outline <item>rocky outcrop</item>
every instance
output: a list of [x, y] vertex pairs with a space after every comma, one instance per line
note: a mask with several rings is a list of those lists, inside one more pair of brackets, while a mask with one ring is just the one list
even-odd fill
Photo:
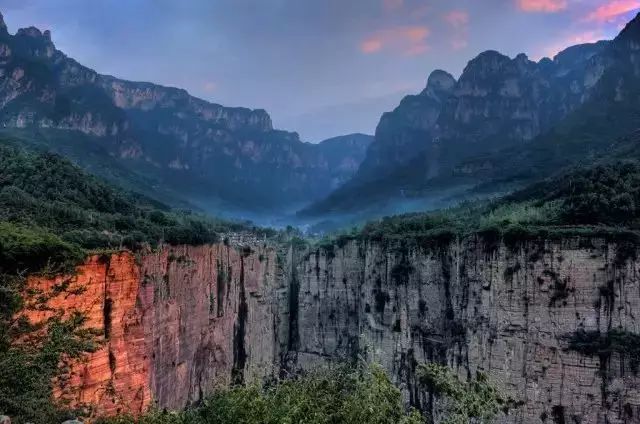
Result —
[[375, 140], [371, 145], [359, 171], [354, 178], [355, 181], [376, 179], [392, 171], [401, 164], [405, 164], [429, 147], [425, 140], [432, 138], [443, 107], [448, 100], [454, 89], [456, 82], [452, 75], [440, 70], [436, 70], [429, 76], [426, 88], [418, 95], [406, 96], [394, 111], [383, 114], [376, 130]]
[[385, 243], [358, 240], [312, 251], [293, 249], [277, 254], [273, 247], [234, 248], [223, 245], [195, 247], [168, 247], [136, 255], [128, 253], [92, 257], [72, 276], [28, 281], [35, 293], [56, 292], [46, 308], [24, 312], [34, 322], [56, 313], [83, 312], [88, 318], [87, 326], [100, 330], [102, 348], [70, 366], [70, 373], [55, 383], [57, 395], [75, 404], [94, 403], [96, 414], [112, 414], [119, 411], [138, 413], [151, 405], [177, 409], [200, 399], [221, 385], [262, 380], [283, 371], [294, 372], [361, 356], [383, 364], [409, 401], [439, 421], [441, 410], [438, 398], [417, 384], [416, 365], [427, 360], [445, 363], [465, 378], [481, 371], [518, 402], [517, 408], [501, 420], [508, 423], [565, 422], [598, 423], [636, 422], [640, 414], [640, 378], [637, 374], [640, 326], [635, 312], [640, 308], [637, 248], [624, 242], [610, 242], [597, 238], [572, 237], [561, 240], [535, 240], [508, 244], [487, 238], [471, 237], [459, 240]]
[[[3, 24], [0, 29], [0, 125], [5, 133], [31, 136], [36, 129], [39, 141], [49, 143], [48, 147], [67, 156], [107, 178], [114, 178], [122, 167], [133, 175], [124, 183], [147, 193], [149, 186], [163, 187], [155, 196], [179, 204], [189, 203], [204, 209], [281, 212], [324, 197], [354, 174], [364, 157], [370, 138], [365, 136], [347, 137], [356, 140], [335, 149], [332, 143], [311, 144], [302, 142], [296, 133], [275, 130], [267, 111], [227, 107], [193, 97], [185, 90], [148, 83], [127, 81], [101, 74], [80, 64], [55, 48], [49, 32], [32, 27], [18, 30], [15, 35], [9, 34]], [[151, 181], [142, 187], [139, 181]], [[84, 136], [82, 144], [74, 142]]]
[[418, 95], [405, 97], [395, 111], [383, 115], [376, 132], [376, 138], [355, 180], [379, 177], [380, 172], [390, 172], [421, 155], [431, 159], [426, 178], [436, 177], [448, 165], [464, 156], [531, 140], [550, 128], [587, 99], [590, 91], [602, 75], [606, 64], [596, 61], [593, 57], [606, 48], [607, 42], [576, 46], [559, 53], [553, 60], [545, 59], [539, 62], [530, 61], [525, 54], [521, 54], [512, 59], [495, 51], [485, 51], [470, 61], [457, 81], [444, 71], [436, 70], [429, 77], [426, 88]]

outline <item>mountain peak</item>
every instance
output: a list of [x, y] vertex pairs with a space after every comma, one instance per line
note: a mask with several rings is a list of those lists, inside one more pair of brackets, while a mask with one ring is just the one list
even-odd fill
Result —
[[494, 50], [487, 50], [478, 55], [468, 63], [463, 72], [461, 79], [466, 76], [471, 75], [478, 75], [485, 76], [496, 72], [512, 60], [507, 56]]
[[429, 76], [427, 82], [427, 89], [434, 88], [448, 90], [452, 88], [456, 81], [454, 77], [446, 71], [442, 70], [434, 70]]
[[51, 34], [50, 30], [41, 31], [38, 27], [31, 26], [30, 27], [18, 29], [16, 35], [19, 36], [28, 37], [36, 39], [43, 39], [48, 42], [51, 42]]
[[429, 95], [433, 97], [439, 98], [441, 94], [445, 94], [450, 92], [453, 88], [456, 82], [455, 78], [447, 72], [442, 70], [435, 70], [429, 75], [426, 87], [421, 94], [424, 95]]
[[616, 38], [615, 41], [634, 40], [638, 40], [640, 43], [640, 13], [638, 13], [631, 21], [630, 20]]
[[1, 12], [0, 13], [0, 34], [7, 34], [8, 32], [8, 30], [3, 16]]
[[40, 38], [44, 36], [44, 35], [39, 28], [33, 26], [29, 26], [31, 27], [17, 29], [18, 30], [16, 34], [18, 36], [25, 36], [35, 38]]

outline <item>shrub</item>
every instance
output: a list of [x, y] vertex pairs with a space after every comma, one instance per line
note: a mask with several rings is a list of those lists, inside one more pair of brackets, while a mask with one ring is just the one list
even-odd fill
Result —
[[344, 366], [328, 370], [317, 371], [310, 374], [268, 384], [262, 387], [256, 386], [241, 386], [219, 392], [210, 397], [200, 406], [181, 413], [165, 413], [153, 412], [136, 420], [130, 417], [118, 417], [113, 419], [101, 420], [101, 424], [200, 424], [217, 423], [240, 424], [280, 424], [284, 423], [327, 424], [417, 424], [425, 422], [416, 411], [405, 411], [400, 392], [391, 382], [384, 371], [377, 366], [351, 368]]
[[436, 395], [444, 398], [447, 402], [443, 423], [450, 424], [487, 423], [492, 422], [498, 414], [507, 412], [514, 404], [513, 400], [505, 397], [490, 383], [485, 375], [480, 373], [473, 379], [463, 382], [446, 366], [430, 363], [419, 365], [418, 372], [421, 383]]

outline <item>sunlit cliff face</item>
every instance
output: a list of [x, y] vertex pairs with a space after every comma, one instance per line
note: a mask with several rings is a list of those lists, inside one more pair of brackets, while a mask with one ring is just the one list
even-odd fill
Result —
[[[472, 238], [399, 243], [353, 242], [312, 250], [290, 250], [278, 259], [272, 249], [256, 246], [238, 250], [223, 245], [167, 248], [138, 255], [126, 253], [90, 258], [48, 304], [49, 310], [24, 312], [33, 321], [76, 310], [86, 313], [88, 326], [101, 330], [101, 349], [70, 366], [70, 375], [55, 382], [57, 396], [75, 404], [94, 403], [96, 414], [137, 413], [151, 406], [181, 408], [232, 382], [260, 381], [263, 377], [309, 369], [334, 361], [370, 355], [388, 371], [406, 399], [437, 419], [442, 408], [418, 383], [414, 367], [423, 361], [442, 361], [463, 375], [481, 371], [523, 406], [510, 414], [505, 422], [535, 421], [541, 416], [577, 417], [584, 423], [598, 423], [640, 410], [635, 402], [640, 384], [633, 371], [635, 358], [614, 349], [603, 355], [590, 355], [588, 349], [577, 350], [571, 341], [582, 334], [631, 334], [638, 330], [634, 310], [640, 307], [635, 275], [640, 265], [626, 246], [586, 237], [504, 244], [493, 239]], [[49, 279], [31, 278], [28, 287], [47, 293], [66, 278]]]
[[49, 279], [34, 277], [29, 279], [28, 288], [41, 293], [54, 294], [44, 308], [25, 310], [24, 315], [35, 324], [58, 314], [69, 317], [71, 313], [79, 312], [87, 318], [86, 327], [98, 330], [99, 350], [69, 365], [68, 371], [54, 382], [55, 396], [73, 406], [90, 406], [94, 415], [113, 415], [119, 413], [139, 414], [153, 405], [170, 408], [180, 408], [198, 400], [218, 386], [228, 386], [232, 382], [251, 381], [271, 374], [277, 361], [274, 357], [273, 312], [261, 299], [275, 279], [275, 257], [273, 252], [258, 248], [253, 252], [240, 252], [222, 245], [167, 248], [160, 251], [135, 255], [128, 252], [110, 255], [90, 257], [85, 264], [78, 267], [76, 274]]

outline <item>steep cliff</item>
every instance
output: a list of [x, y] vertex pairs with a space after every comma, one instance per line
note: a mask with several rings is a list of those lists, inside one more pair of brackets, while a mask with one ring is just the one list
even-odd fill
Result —
[[[595, 239], [525, 242], [516, 246], [490, 243], [474, 237], [440, 245], [399, 244], [394, 246], [356, 242], [313, 253], [298, 266], [299, 284], [297, 310], [297, 365], [304, 368], [331, 358], [348, 357], [356, 352], [364, 352], [387, 368], [410, 401], [437, 417], [439, 409], [434, 397], [419, 388], [415, 374], [416, 364], [425, 361], [441, 361], [456, 369], [463, 378], [481, 370], [521, 404], [504, 422], [544, 422], [619, 423], [636, 421], [640, 413], [640, 379], [637, 375], [637, 334], [640, 329], [634, 312], [639, 306], [636, 249]], [[617, 336], [623, 341], [618, 345], [609, 341]]]
[[[267, 111], [226, 107], [193, 97], [185, 90], [148, 83], [127, 81], [101, 74], [80, 64], [55, 48], [49, 32], [32, 27], [18, 30], [14, 35], [8, 33], [0, 15], [0, 122], [4, 134], [28, 138], [36, 132], [37, 140], [48, 148], [69, 156], [82, 165], [110, 178], [119, 167], [134, 175], [125, 175], [128, 182], [140, 191], [148, 190], [165, 200], [188, 202], [206, 209], [255, 211], [288, 209], [325, 196], [353, 174], [364, 157], [370, 138], [366, 136], [353, 138], [339, 148], [340, 162], [353, 164], [349, 166], [336, 166], [336, 152], [331, 143], [310, 144], [302, 142], [296, 133], [275, 130]], [[152, 192], [154, 186], [162, 186], [162, 191]], [[233, 182], [234, 189], [229, 189], [229, 182]]]
[[87, 317], [86, 327], [97, 330], [101, 343], [99, 349], [78, 362], [69, 364], [62, 378], [55, 382], [55, 395], [75, 406], [93, 406], [94, 415], [110, 415], [122, 412], [139, 413], [154, 405], [165, 408], [180, 408], [199, 400], [217, 387], [229, 385], [233, 382], [253, 381], [276, 374], [278, 359], [276, 302], [273, 298], [277, 292], [278, 276], [274, 251], [261, 247], [237, 249], [220, 244], [197, 247], [168, 247], [135, 255], [127, 252], [110, 255], [93, 256], [72, 275], [52, 279], [30, 278], [27, 289], [49, 298], [45, 307], [28, 304], [24, 314], [35, 324], [52, 316], [69, 314], [78, 311]]
[[222, 245], [168, 248], [136, 256], [126, 253], [91, 258], [74, 276], [54, 280], [30, 279], [30, 286], [36, 293], [49, 291], [69, 281], [49, 303], [50, 309], [26, 312], [34, 322], [60, 311], [82, 310], [90, 317], [87, 325], [101, 330], [104, 345], [95, 353], [70, 367], [69, 377], [56, 383], [58, 396], [76, 403], [95, 403], [98, 415], [126, 411], [137, 413], [152, 404], [175, 409], [199, 400], [217, 386], [275, 376], [280, 370], [295, 371], [361, 355], [384, 365], [409, 401], [437, 419], [441, 411], [438, 397], [420, 387], [415, 372], [418, 362], [436, 361], [448, 364], [464, 378], [482, 370], [519, 404], [503, 422], [551, 422], [612, 423], [635, 422], [640, 415], [640, 379], [637, 375], [640, 325], [634, 312], [639, 308], [637, 247], [593, 237], [522, 241], [516, 244], [472, 236], [450, 241], [397, 242], [355, 241], [310, 251], [291, 248], [279, 258], [273, 248], [236, 249]]
[[[523, 53], [511, 58], [495, 51], [485, 51], [470, 61], [456, 82], [441, 71], [434, 71], [423, 93], [406, 97], [394, 111], [383, 115], [377, 128], [375, 138], [359, 171], [351, 181], [322, 201], [306, 209], [305, 214], [320, 215], [330, 212], [354, 212], [369, 206], [391, 205], [404, 197], [428, 198], [432, 203], [442, 197], [480, 185], [485, 191], [504, 192], [497, 182], [512, 182], [510, 188], [549, 175], [570, 164], [609, 154], [611, 145], [619, 138], [637, 129], [640, 122], [637, 117], [639, 82], [637, 67], [637, 47], [639, 43], [640, 17], [635, 17], [614, 40], [569, 47], [551, 59], [545, 58], [537, 62], [531, 61]], [[433, 96], [432, 78], [446, 79], [442, 96]]]

